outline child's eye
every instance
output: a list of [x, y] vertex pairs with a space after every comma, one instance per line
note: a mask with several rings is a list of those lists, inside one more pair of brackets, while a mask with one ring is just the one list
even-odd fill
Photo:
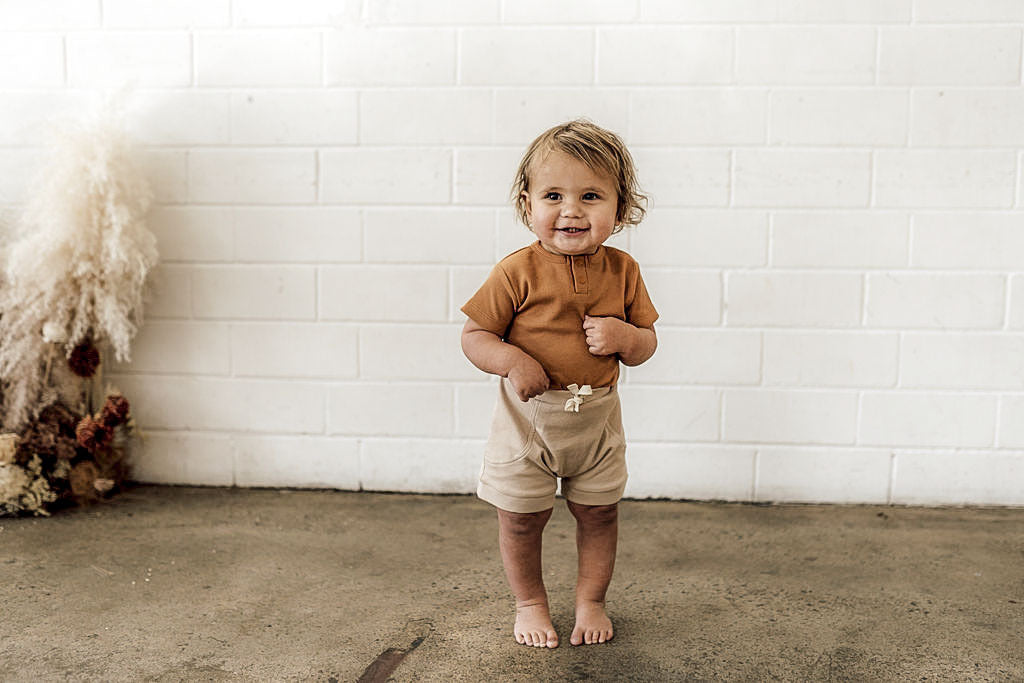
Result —
[[556, 200], [560, 199], [560, 194], [556, 192], [549, 192], [544, 195], [544, 199], [552, 200]]
[[583, 195], [583, 200], [596, 200], [601, 198], [597, 193], [593, 192], [588, 192]]

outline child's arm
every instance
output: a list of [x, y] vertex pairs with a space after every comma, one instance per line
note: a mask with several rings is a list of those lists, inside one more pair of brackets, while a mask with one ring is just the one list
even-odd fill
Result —
[[618, 354], [620, 361], [627, 366], [636, 366], [648, 360], [654, 353], [657, 347], [657, 340], [653, 326], [649, 328], [638, 327], [614, 317], [597, 317], [585, 316], [583, 325], [589, 350], [591, 354], [600, 356]]
[[503, 342], [499, 336], [477, 325], [473, 320], [469, 318], [464, 327], [461, 338], [462, 348], [467, 358], [477, 367], [485, 372], [509, 378], [520, 399], [525, 402], [530, 398], [541, 394], [549, 388], [550, 382], [543, 368], [536, 360], [514, 345]]

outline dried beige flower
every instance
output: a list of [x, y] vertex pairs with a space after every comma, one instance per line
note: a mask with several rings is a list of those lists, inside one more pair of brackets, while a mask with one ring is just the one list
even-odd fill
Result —
[[19, 238], [9, 249], [3, 266], [4, 287], [0, 293], [0, 378], [2, 382], [4, 427], [17, 432], [37, 410], [45, 381], [47, 339], [63, 339], [66, 355], [89, 336], [99, 345], [109, 342], [118, 360], [130, 359], [130, 343], [142, 321], [143, 292], [147, 277], [157, 262], [156, 240], [143, 221], [151, 200], [151, 191], [132, 161], [131, 147], [122, 127], [119, 107], [109, 104], [103, 112], [85, 123], [71, 124], [56, 133], [51, 157], [32, 186], [18, 226]]
[[53, 321], [47, 321], [43, 326], [43, 338], [46, 343], [63, 343], [67, 341], [66, 332], [59, 324]]
[[0, 465], [5, 464], [13, 463], [19, 441], [19, 435], [12, 433], [0, 434]]
[[41, 474], [42, 464], [39, 456], [34, 456], [26, 468], [13, 464], [0, 464], [0, 514], [15, 514], [24, 511], [39, 515], [48, 516], [45, 505], [56, 500], [57, 495], [51, 490], [47, 481]]

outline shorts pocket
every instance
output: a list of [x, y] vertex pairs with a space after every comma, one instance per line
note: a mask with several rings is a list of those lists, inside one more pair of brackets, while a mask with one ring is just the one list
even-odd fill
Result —
[[497, 465], [513, 463], [527, 456], [535, 440], [537, 414], [540, 404], [536, 401], [530, 401], [526, 413], [510, 410], [500, 402], [496, 408], [489, 439], [484, 451], [484, 459], [486, 463]]

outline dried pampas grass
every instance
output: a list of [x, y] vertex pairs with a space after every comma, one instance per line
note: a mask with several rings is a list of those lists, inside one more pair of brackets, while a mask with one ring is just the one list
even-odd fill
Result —
[[18, 222], [16, 238], [7, 250], [0, 293], [0, 377], [2, 381], [3, 427], [18, 432], [42, 407], [51, 344], [61, 343], [66, 357], [83, 342], [110, 346], [119, 361], [130, 360], [130, 343], [142, 321], [143, 295], [147, 276], [157, 262], [156, 240], [144, 221], [151, 199], [150, 189], [132, 161], [131, 145], [123, 131], [120, 105], [108, 103], [100, 113], [81, 123], [72, 123], [54, 131], [52, 152], [31, 188], [26, 207]]

